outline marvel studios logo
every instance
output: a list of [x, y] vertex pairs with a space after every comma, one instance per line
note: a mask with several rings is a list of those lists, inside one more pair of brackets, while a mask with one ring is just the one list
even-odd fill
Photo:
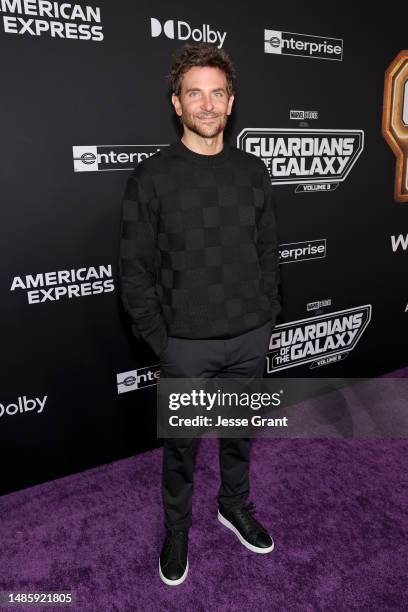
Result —
[[290, 120], [299, 120], [297, 121], [306, 120], [313, 120], [311, 119], [317, 120], [318, 118], [318, 111], [298, 110], [290, 110]]
[[266, 29], [264, 31], [264, 49], [265, 53], [273, 54], [288, 55], [331, 60], [342, 61], [343, 57], [343, 41], [342, 39], [295, 33]]
[[332, 302], [331, 298], [327, 298], [327, 299], [307, 303], [306, 307], [307, 311], [319, 310], [322, 308], [326, 307], [331, 306]]

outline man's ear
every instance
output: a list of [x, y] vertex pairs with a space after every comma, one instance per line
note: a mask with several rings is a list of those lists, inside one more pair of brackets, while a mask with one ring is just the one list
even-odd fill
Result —
[[229, 97], [228, 102], [227, 111], [227, 115], [230, 115], [231, 113], [234, 100], [235, 96], [233, 94]]
[[172, 103], [178, 116], [181, 116], [181, 107], [178, 96], [173, 92], [171, 98]]

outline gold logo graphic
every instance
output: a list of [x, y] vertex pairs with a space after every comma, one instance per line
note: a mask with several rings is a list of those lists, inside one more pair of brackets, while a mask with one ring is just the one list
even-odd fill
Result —
[[397, 161], [395, 178], [394, 199], [398, 202], [408, 202], [408, 50], [402, 50], [395, 58], [386, 71], [384, 82], [384, 93], [382, 123], [382, 134], [394, 153]]

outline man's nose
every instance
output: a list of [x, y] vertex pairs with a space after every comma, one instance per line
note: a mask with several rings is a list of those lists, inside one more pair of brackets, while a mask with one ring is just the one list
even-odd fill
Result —
[[210, 94], [203, 94], [201, 106], [202, 106], [203, 110], [211, 111], [214, 107], [214, 105]]

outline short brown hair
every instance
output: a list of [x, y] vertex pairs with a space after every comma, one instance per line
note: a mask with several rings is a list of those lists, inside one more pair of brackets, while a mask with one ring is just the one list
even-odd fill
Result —
[[174, 53], [171, 71], [168, 77], [170, 81], [173, 93], [178, 96], [180, 95], [182, 79], [184, 74], [191, 68], [197, 66], [204, 66], [216, 67], [222, 70], [226, 74], [228, 96], [231, 96], [235, 91], [235, 69], [227, 53], [223, 50], [210, 43], [186, 43], [184, 47]]

